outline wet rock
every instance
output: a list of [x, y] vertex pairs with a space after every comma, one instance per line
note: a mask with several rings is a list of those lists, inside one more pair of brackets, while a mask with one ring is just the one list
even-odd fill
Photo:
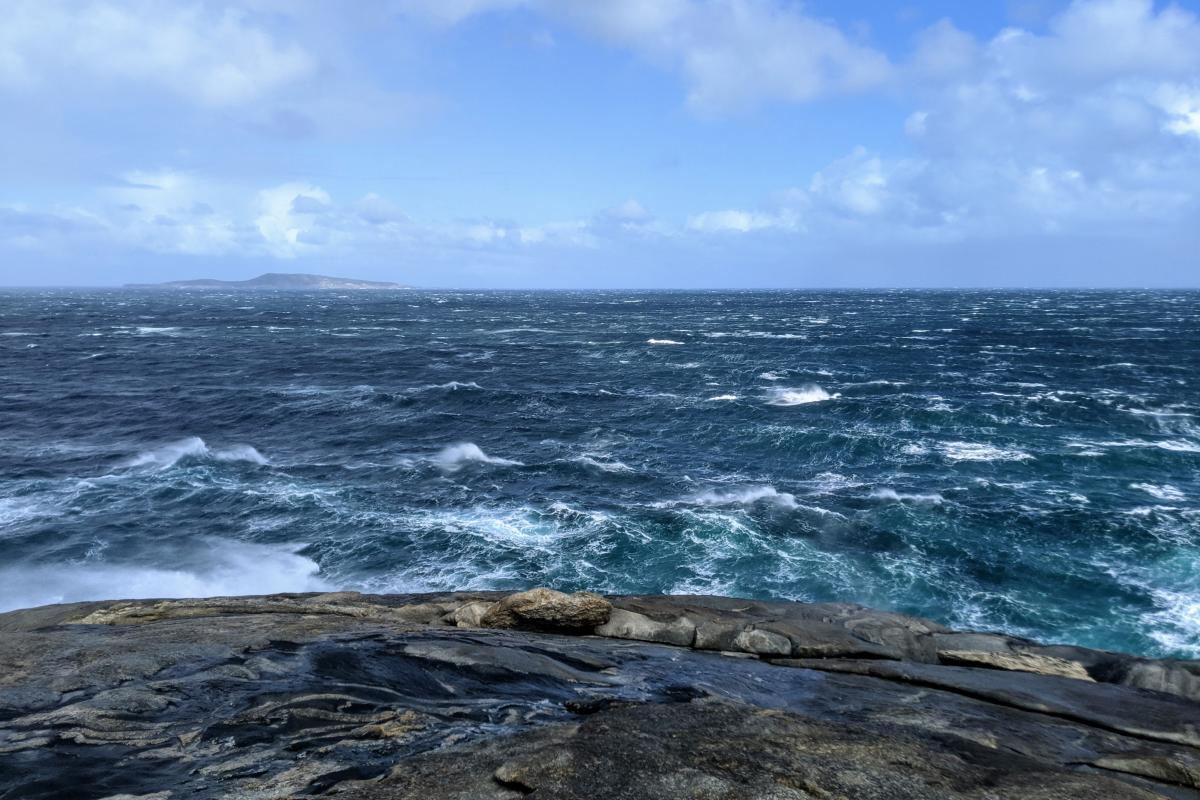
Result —
[[1200, 702], [1200, 668], [1195, 664], [1165, 661], [1129, 660], [1118, 681], [1124, 685], [1173, 694]]
[[791, 654], [792, 648], [792, 642], [783, 634], [766, 629], [748, 628], [742, 630], [735, 638], [733, 643], [738, 651], [764, 656], [787, 656]]
[[480, 617], [480, 626], [490, 628], [556, 631], [590, 631], [608, 621], [612, 607], [610, 602], [599, 595], [588, 592], [577, 592], [571, 595], [544, 588], [538, 588], [506, 596]]
[[1064, 677], [1087, 681], [1093, 680], [1086, 670], [1077, 662], [1033, 653], [969, 650], [938, 650], [937, 654], [942, 663], [963, 666], [979, 666], [1005, 670], [1019, 671]]
[[603, 710], [574, 725], [555, 725], [515, 736], [462, 746], [413, 758], [380, 781], [347, 789], [341, 796], [354, 800], [540, 797], [604, 800], [696, 800], [700, 798], [798, 800], [851, 797], [860, 800], [1063, 800], [1151, 800], [1153, 793], [1101, 775], [1074, 772], [948, 736], [921, 738], [901, 729], [879, 729], [808, 719], [790, 713], [737, 704], [701, 702], [666, 706], [638, 706]]
[[1092, 765], [1098, 768], [1191, 788], [1200, 788], [1200, 758], [1196, 757], [1165, 756], [1146, 753], [1140, 754], [1107, 755], [1093, 761]]
[[661, 643], [679, 646], [690, 647], [694, 645], [696, 634], [696, 626], [687, 616], [668, 621], [657, 621], [645, 615], [619, 608], [612, 608], [607, 622], [597, 627], [594, 631], [596, 635], [607, 637]]
[[601, 597], [536, 590], [515, 595], [489, 592], [394, 595], [346, 593], [72, 604], [0, 614], [0, 796], [36, 800], [128, 796], [261, 799], [286, 797], [427, 798], [771, 798], [1166, 798], [1200, 800], [1200, 704], [1187, 699], [1200, 666], [1035, 642], [997, 634], [951, 631], [927, 620], [845, 604], [780, 603], [704, 597]]
[[459, 627], [468, 628], [476, 628], [483, 627], [482, 621], [484, 617], [496, 604], [489, 601], [473, 601], [460, 606], [448, 615], [448, 621]]
[[941, 688], [988, 701], [1071, 720], [1148, 739], [1200, 747], [1200, 705], [1167, 695], [1121, 686], [1103, 685], [1061, 677], [988, 669], [976, 669], [905, 662], [804, 659], [775, 662], [791, 666], [872, 676], [914, 684]]

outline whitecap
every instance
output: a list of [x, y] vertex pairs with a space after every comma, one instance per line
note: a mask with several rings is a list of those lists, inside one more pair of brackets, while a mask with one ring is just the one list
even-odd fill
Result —
[[901, 493], [891, 488], [881, 487], [873, 490], [870, 494], [871, 498], [883, 501], [899, 503], [909, 503], [933, 505], [941, 505], [944, 501], [943, 495], [936, 493]]
[[153, 467], [159, 469], [168, 469], [184, 459], [193, 458], [199, 459], [210, 458], [221, 461], [234, 462], [244, 462], [265, 465], [270, 462], [252, 446], [239, 444], [223, 448], [210, 448], [200, 437], [192, 436], [159, 447], [144, 451], [127, 460], [122, 466], [127, 467]]
[[1018, 449], [1008, 449], [986, 444], [956, 441], [943, 443], [939, 446], [944, 456], [951, 461], [977, 461], [981, 462], [1002, 461], [1020, 461], [1032, 459], [1032, 455]]
[[763, 380], [774, 381], [782, 380], [785, 376], [769, 371], [767, 372], [761, 373], [758, 377]]
[[466, 442], [448, 446], [435, 455], [430, 459], [440, 468], [447, 471], [455, 471], [471, 463], [480, 463], [498, 466], [524, 466], [521, 462], [502, 458], [489, 456], [478, 446], [473, 443]]
[[489, 332], [495, 334], [528, 333], [540, 333], [555, 334], [561, 332], [557, 330], [533, 327], [518, 327], [512, 328], [497, 329]]
[[707, 506], [753, 505], [763, 503], [789, 509], [800, 508], [794, 494], [779, 491], [771, 486], [749, 486], [725, 491], [710, 489], [681, 501], [662, 503], [655, 503], [659, 507], [663, 507], [681, 504]]
[[685, 342], [668, 339], [659, 339], [651, 338], [645, 341], [646, 343], [652, 345], [681, 345]]
[[0, 498], [0, 527], [9, 526], [14, 526], [18, 523], [37, 518], [60, 516], [62, 512], [50, 505], [36, 500], [11, 498]]
[[631, 473], [636, 471], [631, 467], [618, 460], [608, 458], [601, 456], [596, 456], [586, 454], [570, 459], [574, 462], [603, 472], [616, 473]]
[[1200, 657], [1200, 594], [1158, 589], [1153, 591], [1154, 598], [1159, 607], [1157, 611], [1144, 616], [1144, 620], [1150, 623], [1150, 636], [1166, 649], [1174, 653], [1183, 653], [1192, 658]]
[[1185, 494], [1177, 488], [1168, 484], [1157, 485], [1149, 483], [1131, 483], [1130, 488], [1138, 489], [1143, 491], [1158, 499], [1165, 500], [1179, 501], [1187, 499]]
[[842, 395], [837, 393], [831, 394], [821, 387], [814, 384], [809, 384], [798, 388], [777, 388], [768, 393], [767, 400], [767, 405], [786, 407], [814, 403], [838, 398]]
[[238, 444], [225, 448], [211, 449], [210, 453], [213, 458], [222, 461], [245, 462], [261, 465], [268, 465], [268, 460], [257, 449], [249, 445]]
[[707, 398], [707, 402], [720, 401], [735, 401], [739, 399], [737, 395], [733, 394], [724, 394]]
[[1103, 447], [1142, 448], [1155, 448], [1175, 452], [1200, 453], [1200, 444], [1190, 441], [1175, 439], [1152, 441], [1140, 439], [1130, 439], [1117, 441], [1068, 443], [1073, 447], [1084, 447], [1088, 446]]
[[452, 391], [469, 390], [481, 390], [482, 386], [473, 381], [468, 382], [452, 381], [440, 384], [427, 384], [406, 390], [411, 393], [418, 393], [427, 391], [444, 390]]

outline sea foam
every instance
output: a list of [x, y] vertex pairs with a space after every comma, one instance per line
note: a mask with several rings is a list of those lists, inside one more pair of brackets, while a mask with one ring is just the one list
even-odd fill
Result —
[[159, 469], [168, 469], [184, 459], [208, 459], [231, 462], [244, 462], [262, 465], [269, 464], [268, 460], [251, 445], [237, 444], [222, 448], [210, 448], [201, 437], [192, 436], [152, 449], [144, 451], [126, 461], [122, 466], [129, 467], [151, 467]]
[[940, 493], [901, 493], [891, 488], [882, 487], [874, 489], [869, 495], [873, 499], [889, 502], [940, 505], [945, 501]]
[[473, 463], [479, 463], [500, 466], [523, 466], [522, 462], [487, 455], [480, 447], [473, 443], [467, 442], [448, 446], [432, 457], [432, 461], [440, 468], [446, 471], [455, 471]]
[[1179, 489], [1169, 484], [1156, 485], [1149, 483], [1132, 483], [1129, 488], [1139, 489], [1161, 500], [1178, 501], [1186, 500], [1186, 495]]
[[205, 552], [196, 554], [197, 566], [169, 568], [90, 562], [49, 566], [14, 566], [0, 569], [0, 611], [57, 603], [118, 598], [124, 599], [228, 596], [285, 592], [327, 591], [333, 587], [320, 577], [317, 562], [297, 552], [303, 545], [270, 546], [232, 541], [212, 541]]
[[787, 388], [781, 387], [768, 392], [766, 401], [768, 405], [787, 407], [814, 403], [839, 398], [840, 394], [831, 394], [821, 387], [814, 384], [809, 384], [798, 388]]
[[570, 459], [574, 462], [590, 468], [609, 473], [631, 473], [635, 472], [634, 468], [618, 460], [612, 459], [606, 456], [595, 454], [584, 454]]
[[1034, 458], [1028, 453], [1015, 449], [1008, 449], [980, 443], [954, 441], [944, 443], [939, 446], [945, 458], [953, 462], [968, 461], [988, 462], [993, 461], [1021, 461]]
[[660, 507], [679, 505], [680, 504], [718, 507], [735, 505], [752, 506], [760, 503], [788, 509], [800, 508], [794, 494], [779, 491], [771, 486], [750, 486], [728, 490], [707, 490], [683, 500], [654, 504]]

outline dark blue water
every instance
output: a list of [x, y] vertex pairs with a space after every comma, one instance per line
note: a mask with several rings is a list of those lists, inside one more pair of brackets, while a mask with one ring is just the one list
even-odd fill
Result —
[[373, 591], [550, 586], [621, 592], [706, 592], [761, 597], [851, 601], [923, 614], [948, 623], [1146, 653], [1200, 655], [1200, 293], [790, 292], [693, 293], [216, 293], [49, 291], [0, 293], [0, 607], [96, 597], [190, 595], [347, 587]]

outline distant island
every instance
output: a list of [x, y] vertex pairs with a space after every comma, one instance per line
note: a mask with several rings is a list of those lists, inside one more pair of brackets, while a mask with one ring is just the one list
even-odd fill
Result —
[[286, 290], [387, 290], [413, 288], [400, 283], [360, 280], [301, 273], [266, 273], [248, 280], [234, 281], [211, 279], [201, 279], [174, 281], [159, 283], [139, 283], [125, 284], [125, 288], [186, 289], [210, 290], [215, 289]]

